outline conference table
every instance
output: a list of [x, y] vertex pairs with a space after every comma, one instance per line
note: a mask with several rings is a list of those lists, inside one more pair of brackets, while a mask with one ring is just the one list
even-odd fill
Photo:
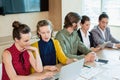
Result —
[[[109, 60], [108, 61], [108, 63], [107, 64], [92, 62], [93, 63], [89, 62], [85, 63], [87, 65], [95, 67], [98, 66], [102, 68], [105, 68], [104, 72], [103, 72], [100, 74], [99, 74], [93, 78], [88, 80], [120, 80], [120, 49], [105, 48], [101, 50], [97, 52], [96, 52], [98, 60], [99, 59]], [[44, 71], [41, 73], [33, 73], [32, 76], [40, 76], [40, 75], [45, 73], [49, 71]], [[63, 65], [61, 64], [57, 64], [59, 65], [55, 65], [60, 69]], [[53, 72], [56, 74], [57, 72], [58, 71]]]
[[[111, 64], [120, 63], [120, 49], [116, 49], [108, 48], [104, 48], [104, 49], [97, 52], [96, 51], [97, 57], [97, 58], [102, 59], [108, 60], [108, 64]], [[88, 64], [92, 64], [93, 65], [95, 63], [86, 63]]]
[[120, 49], [104, 48], [106, 49], [101, 50], [97, 52], [95, 53], [97, 53], [97, 57], [100, 59], [108, 60], [108, 63], [107, 64], [97, 63], [93, 62], [95, 63], [85, 63], [91, 66], [98, 66], [102, 68], [105, 68], [104, 72], [102, 72], [102, 73], [97, 75], [96, 77], [95, 75], [95, 79], [90, 79], [93, 80], [120, 80]]

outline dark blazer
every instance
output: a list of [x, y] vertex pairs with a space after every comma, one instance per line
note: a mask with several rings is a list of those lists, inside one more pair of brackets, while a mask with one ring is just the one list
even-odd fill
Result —
[[[90, 33], [89, 38], [90, 43], [90, 47], [96, 47], [95, 43], [93, 39], [93, 36], [91, 32], [88, 33]], [[80, 28], [77, 32], [80, 39], [84, 44], [83, 40], [80, 30]]]
[[[104, 39], [104, 38], [101, 31], [100, 30], [98, 25], [94, 27], [91, 31], [91, 32], [93, 36], [93, 38], [95, 42], [97, 45], [102, 44], [105, 42], [109, 41], [111, 42], [107, 43], [106, 47], [112, 47], [114, 43], [120, 43], [120, 41], [116, 40], [111, 34], [110, 29], [109, 27], [106, 27], [105, 31], [105, 35], [106, 39]], [[119, 35], [119, 34], [118, 33], [118, 35]]]

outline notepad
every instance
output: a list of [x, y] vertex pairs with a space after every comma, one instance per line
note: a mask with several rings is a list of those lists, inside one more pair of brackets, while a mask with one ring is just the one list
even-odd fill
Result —
[[103, 47], [104, 49], [106, 45], [112, 41], [106, 41], [108, 42], [104, 42], [104, 43], [99, 45], [99, 47], [103, 49]]
[[90, 78], [94, 77], [104, 71], [106, 69], [99, 67], [94, 67], [88, 68], [84, 67], [82, 70], [81, 74], [80, 72], [80, 77], [85, 78], [87, 80], [92, 79]]

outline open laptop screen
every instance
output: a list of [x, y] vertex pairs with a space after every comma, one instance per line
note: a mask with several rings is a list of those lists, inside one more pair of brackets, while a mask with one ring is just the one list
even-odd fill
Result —
[[79, 77], [80, 74], [84, 64], [84, 59], [82, 59], [76, 62], [74, 62], [65, 66], [62, 67], [60, 73], [59, 72], [60, 76], [59, 74], [59, 80], [74, 80]]

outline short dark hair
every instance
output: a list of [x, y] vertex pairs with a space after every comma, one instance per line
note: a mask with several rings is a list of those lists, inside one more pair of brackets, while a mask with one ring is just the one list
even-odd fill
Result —
[[21, 37], [20, 33], [25, 34], [29, 33], [30, 31], [30, 27], [29, 29], [28, 25], [24, 24], [22, 24], [18, 21], [14, 21], [12, 24], [13, 29], [14, 27], [13, 32], [13, 41], [16, 37], [19, 41], [21, 38]]
[[84, 15], [83, 15], [81, 20], [81, 24], [84, 24], [86, 20], [87, 21], [90, 21], [90, 18], [88, 16]]
[[66, 28], [73, 25], [72, 24], [72, 23], [76, 23], [81, 20], [81, 19], [80, 15], [74, 12], [70, 12], [65, 16], [64, 27], [65, 28]]
[[103, 19], [104, 18], [110, 19], [109, 18], [109, 16], [104, 12], [103, 11], [101, 15], [100, 13], [99, 20], [99, 21]]

